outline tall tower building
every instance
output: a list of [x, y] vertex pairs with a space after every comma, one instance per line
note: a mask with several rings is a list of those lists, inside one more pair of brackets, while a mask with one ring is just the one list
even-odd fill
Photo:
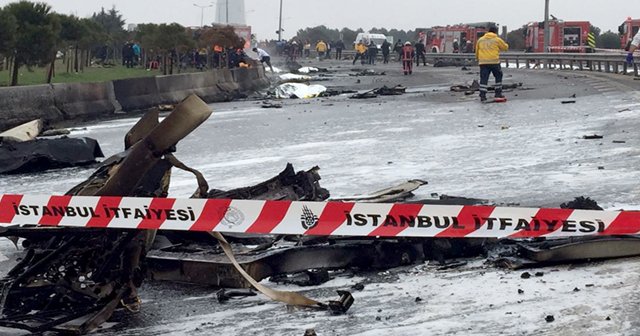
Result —
[[245, 5], [244, 0], [218, 0], [216, 7], [216, 21], [215, 23], [219, 24], [242, 25], [246, 25], [245, 12]]

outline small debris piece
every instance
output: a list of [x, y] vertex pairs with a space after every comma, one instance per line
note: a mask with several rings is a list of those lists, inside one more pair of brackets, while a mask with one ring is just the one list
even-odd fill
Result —
[[41, 137], [46, 137], [57, 136], [68, 135], [72, 132], [70, 130], [66, 129], [51, 129], [53, 130], [48, 130], [41, 133], [40, 136]]
[[347, 312], [354, 302], [354, 299], [351, 293], [346, 291], [336, 291], [340, 297], [339, 301], [329, 301], [328, 305], [328, 309], [332, 314], [337, 315], [345, 314]]
[[283, 107], [284, 106], [280, 103], [275, 103], [268, 101], [264, 101], [261, 107], [264, 108], [278, 108], [278, 109]]
[[364, 284], [360, 283], [356, 283], [358, 284], [353, 285], [351, 288], [358, 291], [362, 291], [364, 288], [365, 287]]
[[381, 317], [380, 316], [376, 316], [375, 320], [376, 318], [376, 321], [381, 321]]
[[524, 290], [520, 289], [518, 289], [518, 294], [524, 294], [525, 293]]
[[317, 334], [314, 329], [307, 329], [304, 334], [304, 336], [317, 336]]
[[580, 292], [581, 290], [579, 288], [575, 287], [573, 290], [573, 292]]
[[555, 320], [554, 316], [552, 315], [548, 315], [545, 317], [545, 321], [549, 323], [554, 322]]
[[608, 316], [604, 319], [607, 321], [611, 321], [611, 317], [609, 316]]
[[614, 140], [613, 143], [616, 144], [626, 144], [626, 141], [618, 140]]
[[587, 135], [583, 136], [583, 139], [587, 140], [591, 140], [602, 139], [605, 137], [601, 135], [597, 135], [595, 134], [593, 135]]
[[599, 165], [598, 170], [605, 170], [605, 167], [604, 166], [600, 166]]
[[576, 100], [566, 100], [568, 101], [563, 101], [560, 103], [565, 104], [572, 104], [576, 103]]
[[418, 297], [416, 297], [415, 300], [416, 303], [418, 303], [423, 301], [422, 298]]
[[585, 287], [593, 287], [596, 285], [592, 284], [586, 284]]
[[535, 275], [537, 277], [542, 277], [544, 276], [544, 272], [536, 272]]
[[521, 274], [521, 278], [524, 279], [529, 279], [531, 276], [531, 274], [527, 272], [525, 272]]

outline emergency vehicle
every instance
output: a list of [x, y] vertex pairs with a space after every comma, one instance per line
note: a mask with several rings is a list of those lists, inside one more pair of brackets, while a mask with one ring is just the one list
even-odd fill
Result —
[[[589, 21], [566, 21], [554, 19], [549, 21], [550, 34], [549, 47], [549, 52], [585, 52], [592, 51], [588, 41], [591, 25]], [[545, 52], [544, 47], [544, 22], [532, 22], [526, 25], [525, 38], [525, 44], [527, 52]]]
[[621, 37], [621, 47], [627, 51], [634, 37], [640, 29], [640, 20], [635, 18], [635, 20], [630, 17], [628, 17], [624, 23], [619, 26], [618, 30]]
[[476, 41], [485, 34], [491, 25], [498, 26], [497, 23], [489, 22], [462, 24], [447, 26], [438, 26], [430, 28], [420, 32], [420, 38], [425, 45], [427, 52], [440, 53], [454, 53], [454, 42], [457, 40], [459, 52], [464, 53], [464, 52], [473, 53]]

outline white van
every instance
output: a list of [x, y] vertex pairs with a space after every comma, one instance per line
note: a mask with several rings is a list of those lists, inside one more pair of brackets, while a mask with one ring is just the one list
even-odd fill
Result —
[[361, 42], [363, 42], [368, 45], [372, 40], [376, 45], [378, 49], [380, 49], [385, 40], [386, 40], [393, 45], [393, 37], [386, 37], [386, 36], [382, 34], [364, 33], [359, 33], [356, 38], [354, 42], [354, 46]]

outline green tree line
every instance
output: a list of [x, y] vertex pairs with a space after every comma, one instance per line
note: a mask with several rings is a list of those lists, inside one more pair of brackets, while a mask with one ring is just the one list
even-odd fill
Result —
[[[67, 73], [73, 71], [77, 73], [94, 62], [112, 64], [121, 58], [121, 47], [128, 41], [137, 41], [146, 52], [167, 60], [167, 55], [174, 56], [179, 53], [185, 53], [194, 48], [209, 48], [216, 43], [226, 47], [241, 47], [244, 43], [235, 33], [232, 27], [225, 26], [215, 27], [205, 27], [195, 31], [175, 23], [169, 24], [141, 24], [134, 32], [129, 32], [124, 29], [125, 21], [115, 7], [108, 10], [102, 9], [86, 19], [70, 15], [65, 15], [53, 12], [48, 4], [23, 0], [0, 7], [0, 71], [6, 69], [11, 71], [11, 86], [19, 85], [19, 70], [24, 67], [48, 67], [46, 82], [51, 83], [55, 70], [56, 59], [63, 58]], [[165, 65], [164, 72], [172, 72], [172, 68], [168, 70]], [[168, 57], [173, 61], [175, 57]]]

